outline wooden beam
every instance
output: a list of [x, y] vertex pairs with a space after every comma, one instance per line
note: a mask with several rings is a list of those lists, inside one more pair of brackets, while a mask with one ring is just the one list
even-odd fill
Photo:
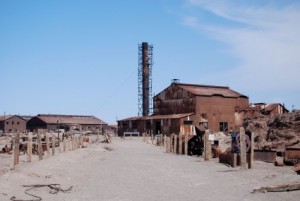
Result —
[[178, 150], [179, 148], [178, 153], [180, 156], [182, 153], [182, 134], [180, 131], [179, 136], [179, 147]]
[[253, 193], [258, 192], [282, 192], [291, 191], [300, 190], [300, 183], [295, 183], [291, 184], [286, 184], [282, 185], [270, 186], [258, 188], [253, 190]]
[[27, 150], [28, 158], [28, 162], [32, 162], [32, 134], [30, 133], [29, 132], [28, 137]]
[[209, 130], [207, 130], [205, 131], [204, 142], [204, 159], [206, 160], [210, 160], [211, 158], [211, 143], [209, 139]]
[[37, 138], [38, 152], [39, 160], [42, 160], [43, 158], [43, 152], [41, 140], [41, 134], [39, 130], [37, 133]]
[[243, 127], [240, 127], [240, 153], [241, 169], [247, 169], [247, 161], [246, 144], [245, 135], [245, 131]]
[[248, 137], [252, 138], [250, 140], [251, 143], [250, 144], [251, 148], [250, 146], [250, 158], [249, 165], [249, 169], [252, 169], [253, 168], [254, 160], [254, 145], [255, 147], [254, 143], [255, 133], [253, 132], [251, 132], [251, 136]]
[[19, 147], [20, 133], [18, 132], [14, 134], [15, 139], [14, 140], [14, 166], [18, 165], [19, 163]]

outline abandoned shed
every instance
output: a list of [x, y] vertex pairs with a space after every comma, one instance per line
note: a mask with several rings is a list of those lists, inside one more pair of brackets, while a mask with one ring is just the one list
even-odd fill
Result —
[[183, 131], [182, 129], [190, 127], [189, 132], [194, 133], [201, 127], [204, 127], [210, 129], [214, 132], [226, 132], [238, 126], [241, 126], [243, 122], [243, 116], [236, 115], [236, 108], [243, 108], [249, 106], [249, 102], [248, 97], [244, 95], [232, 90], [229, 87], [176, 83], [175, 82], [158, 94], [153, 98], [154, 112], [152, 116], [134, 117], [118, 121], [120, 136], [124, 130], [136, 130], [140, 132], [148, 132], [150, 129], [154, 134], [163, 133], [165, 134], [176, 133]]
[[287, 113], [290, 111], [286, 109], [285, 106], [279, 103], [268, 103], [270, 104], [264, 103], [255, 103], [253, 104], [252, 104], [247, 107], [243, 108], [238, 108], [237, 106], [236, 110], [239, 114], [241, 118], [246, 119], [253, 119], [264, 116], [267, 116], [271, 118], [277, 115]]
[[106, 128], [107, 124], [103, 121], [93, 116], [68, 115], [46, 114], [38, 114], [38, 115], [30, 119], [27, 123], [27, 129], [33, 131], [31, 130], [38, 129], [46, 129], [50, 131], [53, 131], [59, 128], [60, 129], [64, 129], [67, 131], [72, 131], [76, 130], [81, 131], [94, 131]]
[[26, 120], [20, 116], [16, 115], [6, 115], [4, 116], [0, 116], [0, 130], [4, 132], [4, 133], [13, 132], [25, 132], [26, 130]]

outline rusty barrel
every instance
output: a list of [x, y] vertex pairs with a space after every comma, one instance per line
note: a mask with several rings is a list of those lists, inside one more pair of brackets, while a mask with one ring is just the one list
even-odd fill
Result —
[[214, 147], [212, 148], [213, 158], [219, 158], [219, 156], [221, 152], [221, 148], [219, 147]]

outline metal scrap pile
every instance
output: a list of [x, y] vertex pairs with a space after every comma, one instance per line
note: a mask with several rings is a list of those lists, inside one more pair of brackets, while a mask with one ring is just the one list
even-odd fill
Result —
[[290, 113], [282, 114], [271, 118], [266, 116], [255, 119], [245, 121], [243, 126], [244, 126], [246, 130], [249, 130], [255, 133], [255, 149], [271, 150], [270, 149], [274, 150], [278, 150], [283, 149], [286, 147], [296, 147], [300, 148], [300, 111], [296, 111]]

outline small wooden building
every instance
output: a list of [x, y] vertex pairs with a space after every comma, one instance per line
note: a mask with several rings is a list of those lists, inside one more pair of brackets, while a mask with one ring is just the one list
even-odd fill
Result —
[[14, 132], [25, 132], [26, 130], [26, 120], [21, 117], [22, 116], [14, 115], [6, 115], [4, 116], [0, 116], [0, 130], [5, 133]]

